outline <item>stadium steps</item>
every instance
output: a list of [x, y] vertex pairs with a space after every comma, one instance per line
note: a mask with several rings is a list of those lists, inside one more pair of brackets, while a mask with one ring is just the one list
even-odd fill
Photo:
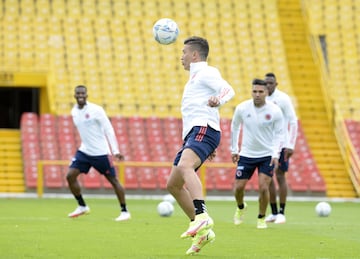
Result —
[[307, 32], [303, 18], [300, 2], [295, 0], [278, 1], [278, 10], [284, 44], [286, 53], [290, 76], [293, 86], [294, 92], [297, 98], [298, 108], [298, 113], [311, 151], [321, 174], [324, 178], [327, 189], [327, 196], [332, 197], [355, 197], [355, 191], [345, 169], [344, 162], [337, 144], [333, 128], [328, 121], [320, 81], [320, 75], [314, 62], [311, 50], [309, 46], [306, 34]]
[[0, 192], [13, 193], [24, 192], [25, 190], [23, 174], [23, 167], [21, 151], [20, 132], [19, 130], [13, 130], [1, 129], [0, 132], [0, 188]]

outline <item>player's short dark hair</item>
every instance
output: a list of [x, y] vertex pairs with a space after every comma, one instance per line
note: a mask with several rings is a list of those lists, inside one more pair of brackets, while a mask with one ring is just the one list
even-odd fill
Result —
[[208, 56], [209, 50], [209, 46], [208, 41], [204, 38], [196, 36], [192, 36], [184, 40], [184, 45], [191, 45], [193, 49], [198, 51], [202, 59], [206, 60]]
[[261, 85], [266, 86], [266, 82], [264, 80], [255, 78], [254, 80], [253, 78], [252, 85]]
[[87, 90], [87, 87], [84, 85], [79, 85], [75, 87], [75, 89], [80, 88], [85, 88], [83, 89]]
[[276, 77], [274, 73], [270, 72], [265, 75], [267, 77], [273, 77], [276, 81]]
[[84, 85], [77, 85], [74, 90], [76, 93], [76, 90], [80, 88], [84, 88], [86, 93], [87, 93], [87, 87]]

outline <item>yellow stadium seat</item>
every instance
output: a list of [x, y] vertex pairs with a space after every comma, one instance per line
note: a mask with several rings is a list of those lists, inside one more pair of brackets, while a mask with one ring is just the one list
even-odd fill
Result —
[[81, 8], [84, 16], [87, 17], [96, 17], [97, 12], [96, 5], [96, 1], [94, 0], [83, 0]]
[[138, 112], [134, 104], [126, 104], [122, 105], [119, 106], [121, 106], [120, 111], [120, 115], [127, 117], [130, 117], [138, 115]]
[[97, 4], [97, 14], [101, 17], [111, 17], [112, 15], [112, 7], [110, 1], [106, 1], [108, 0], [104, 1], [98, 1]]
[[67, 4], [67, 17], [70, 17], [77, 18], [81, 16], [81, 8], [80, 1], [68, 1]]

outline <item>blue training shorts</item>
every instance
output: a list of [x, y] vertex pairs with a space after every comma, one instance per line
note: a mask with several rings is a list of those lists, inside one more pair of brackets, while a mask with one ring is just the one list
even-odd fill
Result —
[[[181, 149], [177, 154], [174, 161], [173, 165], [177, 165], [180, 160], [183, 150], [189, 148], [195, 152], [201, 160], [201, 164], [205, 162], [209, 155], [213, 153], [218, 146], [220, 142], [221, 134], [220, 132], [208, 126], [207, 127], [201, 126], [196, 126], [192, 128], [192, 129], [185, 138], [183, 145]], [[194, 170], [197, 170], [200, 166], [199, 167]]]
[[270, 166], [271, 160], [271, 156], [264, 157], [260, 158], [251, 158], [240, 156], [237, 167], [235, 177], [235, 179], [250, 179], [255, 171], [256, 167], [258, 169], [258, 173], [263, 173], [271, 177], [273, 176], [273, 170], [274, 166]]
[[81, 173], [88, 173], [91, 167], [93, 167], [100, 173], [104, 175], [116, 176], [116, 172], [112, 162], [109, 156], [108, 155], [94, 156], [90, 156], [78, 150], [75, 155], [70, 166], [70, 168], [74, 168], [79, 169]]
[[289, 167], [289, 159], [285, 160], [285, 149], [282, 149], [280, 154], [279, 163], [279, 169], [284, 172], [287, 172]]

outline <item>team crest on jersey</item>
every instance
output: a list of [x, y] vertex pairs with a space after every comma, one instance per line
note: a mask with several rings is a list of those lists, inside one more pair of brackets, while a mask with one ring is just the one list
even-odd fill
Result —
[[266, 120], [270, 120], [271, 119], [271, 115], [270, 114], [266, 114], [265, 117]]
[[86, 119], [89, 119], [90, 117], [91, 116], [87, 113], [85, 116]]

